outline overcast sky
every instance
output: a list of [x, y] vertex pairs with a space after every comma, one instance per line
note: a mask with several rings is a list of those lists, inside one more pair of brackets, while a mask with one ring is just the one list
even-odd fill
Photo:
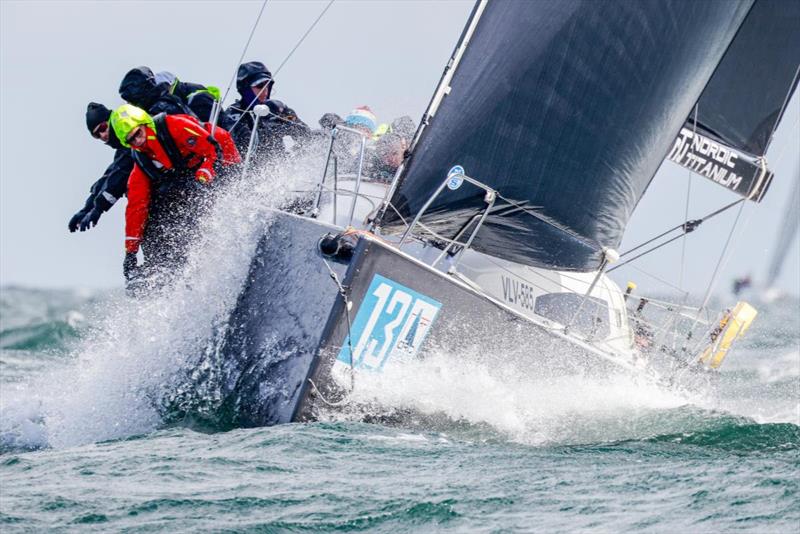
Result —
[[[173, 1], [169, 2], [0, 1], [0, 283], [40, 287], [107, 287], [121, 285], [124, 202], [103, 216], [97, 229], [69, 235], [65, 224], [83, 204], [90, 186], [102, 173], [114, 154], [88, 135], [84, 117], [87, 102], [94, 100], [113, 107], [121, 103], [116, 90], [125, 71], [139, 64], [173, 72], [183, 80], [226, 87], [262, 2]], [[337, 1], [276, 77], [275, 97], [289, 104], [310, 125], [328, 110], [344, 115], [356, 105], [369, 104], [382, 121], [408, 114], [419, 120], [472, 6], [472, 1]], [[726, 291], [731, 277], [748, 273], [763, 279], [792, 185], [800, 172], [800, 99], [796, 94], [767, 157], [777, 177], [763, 204], [746, 207], [732, 253], [719, 287]], [[283, 2], [270, 0], [245, 60], [261, 60], [275, 71], [328, 1]], [[633, 217], [622, 250], [683, 221], [688, 172], [670, 163], [664, 165]], [[687, 282], [690, 289], [701, 292], [710, 276], [735, 214], [725, 214], [696, 231], [687, 243]], [[694, 176], [689, 217], [700, 216], [736, 198], [720, 187]], [[681, 245], [675, 244], [639, 266], [676, 283]], [[794, 293], [800, 292], [800, 247], [795, 239], [779, 285]]]

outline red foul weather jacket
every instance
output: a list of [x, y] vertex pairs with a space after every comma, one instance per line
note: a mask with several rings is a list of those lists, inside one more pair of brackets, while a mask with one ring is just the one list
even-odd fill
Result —
[[[218, 126], [214, 132], [215, 145], [210, 139], [210, 125], [202, 124], [192, 117], [187, 115], [178, 114], [164, 116], [167, 132], [184, 160], [185, 168], [194, 170], [195, 179], [203, 183], [210, 183], [216, 175], [214, 167], [221, 153], [223, 165], [230, 165], [241, 162], [241, 158], [228, 132]], [[138, 163], [135, 163], [128, 180], [128, 202], [126, 211], [125, 238], [125, 250], [129, 253], [136, 253], [140, 245], [148, 217], [152, 189], [151, 179]], [[174, 166], [166, 151], [151, 128], [146, 126], [147, 140], [143, 146], [134, 149], [153, 162], [156, 168], [171, 170]]]

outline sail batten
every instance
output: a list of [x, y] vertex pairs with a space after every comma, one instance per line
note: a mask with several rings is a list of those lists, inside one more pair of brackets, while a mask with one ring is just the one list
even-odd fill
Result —
[[[541, 0], [533, 1], [488, 1], [449, 85], [451, 89], [421, 135], [395, 187], [391, 202], [406, 221], [413, 218], [455, 165], [461, 165], [466, 173], [518, 204], [536, 206], [543, 219], [557, 223], [553, 226], [518, 210], [494, 209], [472, 243], [477, 250], [524, 264], [566, 270], [588, 271], [600, 265], [603, 247], [617, 248], [629, 218], [752, 5], [752, 0], [688, 2], [682, 0], [622, 2], [603, 0]], [[466, 186], [443, 193], [422, 216], [421, 223], [439, 234], [452, 239], [468, 219], [485, 208], [482, 191]], [[401, 229], [402, 218], [388, 209], [381, 224], [385, 232]]]

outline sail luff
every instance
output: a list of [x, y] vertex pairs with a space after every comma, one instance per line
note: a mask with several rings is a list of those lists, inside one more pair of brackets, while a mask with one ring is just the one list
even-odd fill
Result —
[[476, 2], [451, 56], [445, 68], [412, 140], [408, 148], [409, 158], [401, 164], [396, 172], [395, 177], [385, 196], [379, 218], [382, 219], [388, 206], [389, 201], [393, 196], [397, 188], [405, 175], [405, 170], [413, 157], [414, 151], [431, 119], [435, 114], [442, 100], [449, 91], [449, 84], [468, 45], [469, 41], [486, 6], [488, 0], [476, 0]]

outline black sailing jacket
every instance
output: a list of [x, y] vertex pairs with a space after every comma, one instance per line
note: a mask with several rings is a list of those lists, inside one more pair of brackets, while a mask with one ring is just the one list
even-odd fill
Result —
[[[258, 122], [257, 137], [254, 147], [255, 154], [261, 158], [283, 150], [283, 138], [287, 136], [292, 138], [296, 143], [300, 143], [308, 137], [310, 130], [306, 124], [298, 118], [294, 110], [277, 100], [268, 100], [265, 104], [270, 109], [270, 114], [259, 118]], [[241, 99], [235, 102], [227, 108], [222, 127], [229, 131], [242, 155], [246, 153], [249, 143], [255, 119], [255, 115], [252, 109], [246, 110], [247, 106]]]

